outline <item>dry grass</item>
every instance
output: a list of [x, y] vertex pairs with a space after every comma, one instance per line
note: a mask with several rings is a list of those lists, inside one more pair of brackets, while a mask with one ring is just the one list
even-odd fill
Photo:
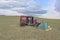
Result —
[[41, 19], [39, 20], [44, 20], [48, 22], [49, 24], [49, 26], [50, 24], [53, 29], [49, 31], [45, 31], [35, 28], [37, 27], [32, 27], [28, 26], [22, 27], [19, 26], [19, 17], [15, 16], [17, 17], [12, 17], [0, 16], [0, 40], [60, 40], [60, 20], [53, 20]]

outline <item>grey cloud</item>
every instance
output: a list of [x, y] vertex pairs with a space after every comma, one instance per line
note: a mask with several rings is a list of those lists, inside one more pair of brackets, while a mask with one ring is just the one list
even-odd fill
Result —
[[34, 9], [32, 8], [36, 9], [36, 8], [40, 9], [40, 5], [39, 5], [32, 0], [10, 0], [12, 1], [8, 0], [4, 0], [8, 2], [2, 3], [1, 1], [0, 5], [2, 5], [2, 7], [6, 6], [7, 7], [11, 7], [9, 6], [16, 7], [24, 7], [27, 8], [25, 7], [29, 8]]
[[4, 9], [8, 9], [16, 7], [26, 7], [28, 6], [22, 3], [15, 2], [11, 2], [9, 3], [0, 3], [0, 8]]
[[44, 10], [42, 10], [40, 5], [39, 5], [35, 2], [32, 0], [10, 0], [12, 1], [8, 0], [7, 1], [9, 2], [2, 3], [1, 1], [0, 5], [0, 9], [4, 9], [8, 10], [6, 9], [13, 11], [20, 13], [22, 13], [28, 15], [28, 14], [32, 15], [32, 14], [36, 15], [40, 14], [44, 14], [48, 11]]
[[55, 6], [55, 10], [59, 12], [60, 14], [60, 0], [56, 0]]
[[30, 10], [20, 11], [20, 10], [16, 12], [27, 14], [43, 14], [47, 13], [47, 10], [35, 11], [28, 11]]
[[0, 4], [0, 9], [9, 9], [13, 7], [14, 6], [6, 5], [7, 4], [3, 5], [5, 4]]

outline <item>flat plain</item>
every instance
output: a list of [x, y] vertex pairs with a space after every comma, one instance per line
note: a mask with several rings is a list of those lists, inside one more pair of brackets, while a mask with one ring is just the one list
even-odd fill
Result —
[[19, 26], [20, 22], [19, 20], [20, 20], [19, 16], [0, 16], [0, 40], [60, 40], [60, 19], [44, 19], [40, 18], [37, 20], [44, 21], [48, 22], [49, 26], [51, 26], [52, 30], [48, 31], [41, 30], [36, 28], [37, 27], [29, 26], [21, 27]]

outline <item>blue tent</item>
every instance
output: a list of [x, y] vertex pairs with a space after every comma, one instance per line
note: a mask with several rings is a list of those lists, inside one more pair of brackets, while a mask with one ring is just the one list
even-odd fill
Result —
[[48, 23], [46, 22], [41, 22], [41, 24], [39, 24], [37, 28], [43, 30], [47, 30], [48, 28]]

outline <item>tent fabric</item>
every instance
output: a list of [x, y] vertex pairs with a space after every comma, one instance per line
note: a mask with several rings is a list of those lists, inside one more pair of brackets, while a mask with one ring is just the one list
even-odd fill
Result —
[[48, 23], [46, 22], [42, 22], [38, 25], [38, 29], [45, 30], [49, 29], [48, 28]]

